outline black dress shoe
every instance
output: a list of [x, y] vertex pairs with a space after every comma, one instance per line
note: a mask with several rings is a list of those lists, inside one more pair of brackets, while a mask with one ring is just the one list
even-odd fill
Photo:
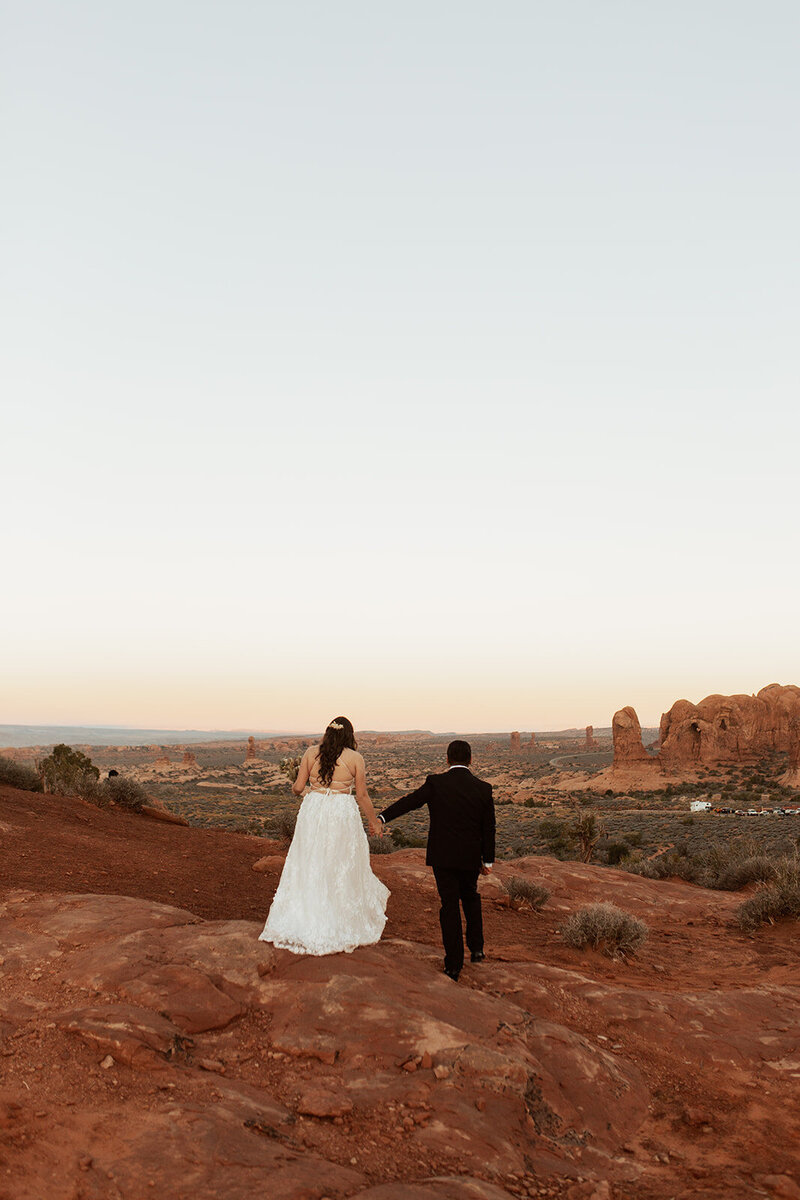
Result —
[[444, 974], [446, 975], [455, 982], [458, 982], [459, 978], [459, 973], [450, 970], [444, 967]]
[[474, 963], [479, 963], [485, 960], [485, 953], [481, 951], [471, 953], [471, 961]]

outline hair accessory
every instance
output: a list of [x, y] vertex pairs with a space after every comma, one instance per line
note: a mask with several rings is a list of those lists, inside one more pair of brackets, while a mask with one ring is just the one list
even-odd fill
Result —
[[328, 727], [328, 728], [339, 731], [344, 728], [342, 724], [334, 722], [331, 722]]

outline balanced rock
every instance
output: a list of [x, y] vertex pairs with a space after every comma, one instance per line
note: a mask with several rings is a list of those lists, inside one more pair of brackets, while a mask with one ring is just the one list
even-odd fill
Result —
[[649, 761], [650, 757], [644, 747], [642, 740], [641, 727], [635, 709], [629, 705], [614, 714], [612, 725], [614, 756], [613, 764], [615, 768], [631, 763]]

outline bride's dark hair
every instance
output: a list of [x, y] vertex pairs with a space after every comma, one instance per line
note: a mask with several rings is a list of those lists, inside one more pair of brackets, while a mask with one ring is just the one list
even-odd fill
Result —
[[322, 782], [329, 788], [336, 763], [344, 747], [355, 750], [357, 746], [352, 723], [345, 716], [337, 716], [328, 724], [319, 747], [319, 769]]

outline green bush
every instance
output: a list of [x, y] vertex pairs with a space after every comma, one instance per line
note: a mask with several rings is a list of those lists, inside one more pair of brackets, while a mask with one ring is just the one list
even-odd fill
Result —
[[508, 880], [504, 882], [504, 887], [509, 899], [511, 907], [518, 909], [529, 908], [535, 911], [539, 911], [550, 897], [551, 893], [545, 886], [514, 875]]
[[37, 767], [45, 792], [55, 792], [66, 796], [77, 795], [87, 799], [96, 800], [100, 771], [85, 754], [65, 744], [57, 744], [51, 754], [38, 762]]
[[14, 761], [0, 754], [0, 784], [26, 791], [42, 791], [42, 781], [37, 771], [28, 766]]
[[593, 904], [581, 909], [570, 917], [560, 931], [562, 938], [567, 945], [580, 949], [590, 946], [612, 957], [634, 953], [648, 938], [649, 930], [644, 922], [608, 902]]
[[631, 848], [627, 842], [623, 841], [614, 841], [607, 844], [602, 850], [608, 865], [617, 865], [630, 856]]
[[772, 879], [741, 904], [735, 912], [739, 926], [743, 931], [752, 932], [766, 924], [773, 924], [777, 921], [787, 919], [800, 919], [800, 857], [796, 852], [774, 862]]

